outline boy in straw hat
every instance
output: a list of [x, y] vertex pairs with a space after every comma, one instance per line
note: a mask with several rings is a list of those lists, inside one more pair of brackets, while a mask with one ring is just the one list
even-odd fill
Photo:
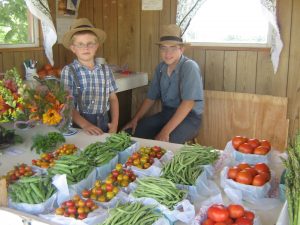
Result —
[[[113, 75], [108, 66], [103, 64], [101, 65], [95, 63], [95, 55], [99, 46], [106, 40], [106, 33], [102, 30], [94, 27], [89, 20], [85, 18], [76, 19], [68, 31], [64, 34], [62, 42], [63, 46], [72, 51], [77, 57], [73, 62], [62, 69], [61, 77], [61, 81], [64, 86], [69, 89], [74, 98], [75, 109], [73, 111], [73, 121], [87, 133], [93, 135], [99, 135], [104, 132], [108, 132], [112, 133], [117, 131], [119, 115], [119, 108], [118, 99], [115, 93], [117, 87]], [[109, 122], [107, 111], [110, 110], [111, 122]]]
[[[203, 110], [203, 88], [201, 74], [200, 70], [196, 62], [183, 56], [184, 48], [187, 44], [182, 41], [180, 28], [176, 25], [172, 24], [163, 27], [160, 40], [158, 43], [162, 60], [156, 68], [154, 76], [148, 91], [147, 97], [134, 117], [123, 129], [131, 132], [134, 136], [143, 138], [152, 139], [175, 143], [184, 143], [196, 136], [200, 127], [201, 117]], [[159, 99], [162, 103], [162, 111], [152, 116], [143, 118], [147, 111], [153, 106], [154, 102]]]

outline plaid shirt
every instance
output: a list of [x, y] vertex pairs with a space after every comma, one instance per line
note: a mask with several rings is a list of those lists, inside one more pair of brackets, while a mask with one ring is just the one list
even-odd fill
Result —
[[103, 113], [103, 106], [105, 101], [106, 111], [108, 111], [110, 107], [109, 102], [109, 95], [117, 90], [116, 82], [113, 75], [111, 71], [107, 65], [105, 65], [106, 79], [106, 89], [105, 87], [106, 94], [106, 98], [104, 102], [104, 84], [105, 86], [104, 74], [101, 65], [95, 64], [94, 69], [90, 70], [86, 67], [80, 64], [78, 60], [75, 59], [71, 64], [66, 66], [62, 69], [61, 76], [61, 82], [64, 86], [66, 88], [70, 90], [71, 94], [74, 98], [74, 105], [78, 108], [78, 93], [74, 79], [72, 71], [69, 66], [73, 66], [77, 74], [82, 94], [82, 107], [84, 113], [92, 114], [96, 114]]

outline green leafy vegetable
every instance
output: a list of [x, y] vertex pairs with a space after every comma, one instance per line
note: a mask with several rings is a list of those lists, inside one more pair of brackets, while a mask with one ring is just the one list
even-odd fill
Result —
[[57, 146], [58, 148], [58, 145], [63, 143], [65, 142], [65, 138], [64, 137], [61, 133], [55, 132], [49, 132], [49, 133], [45, 135], [37, 134], [37, 135], [33, 137], [33, 143], [31, 147], [31, 150], [35, 150], [37, 154], [54, 151]]

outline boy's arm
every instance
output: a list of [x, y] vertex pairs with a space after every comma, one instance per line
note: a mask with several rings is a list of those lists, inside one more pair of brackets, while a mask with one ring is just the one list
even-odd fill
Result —
[[110, 105], [111, 122], [108, 125], [109, 129], [109, 133], [116, 133], [118, 128], [119, 114], [119, 104], [118, 99], [116, 93], [111, 93], [109, 97]]

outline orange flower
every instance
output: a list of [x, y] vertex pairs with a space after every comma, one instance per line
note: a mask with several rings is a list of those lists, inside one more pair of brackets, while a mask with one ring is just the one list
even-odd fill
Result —
[[45, 113], [43, 115], [43, 123], [49, 125], [56, 125], [62, 120], [62, 116], [55, 110], [54, 109], [50, 109]]

